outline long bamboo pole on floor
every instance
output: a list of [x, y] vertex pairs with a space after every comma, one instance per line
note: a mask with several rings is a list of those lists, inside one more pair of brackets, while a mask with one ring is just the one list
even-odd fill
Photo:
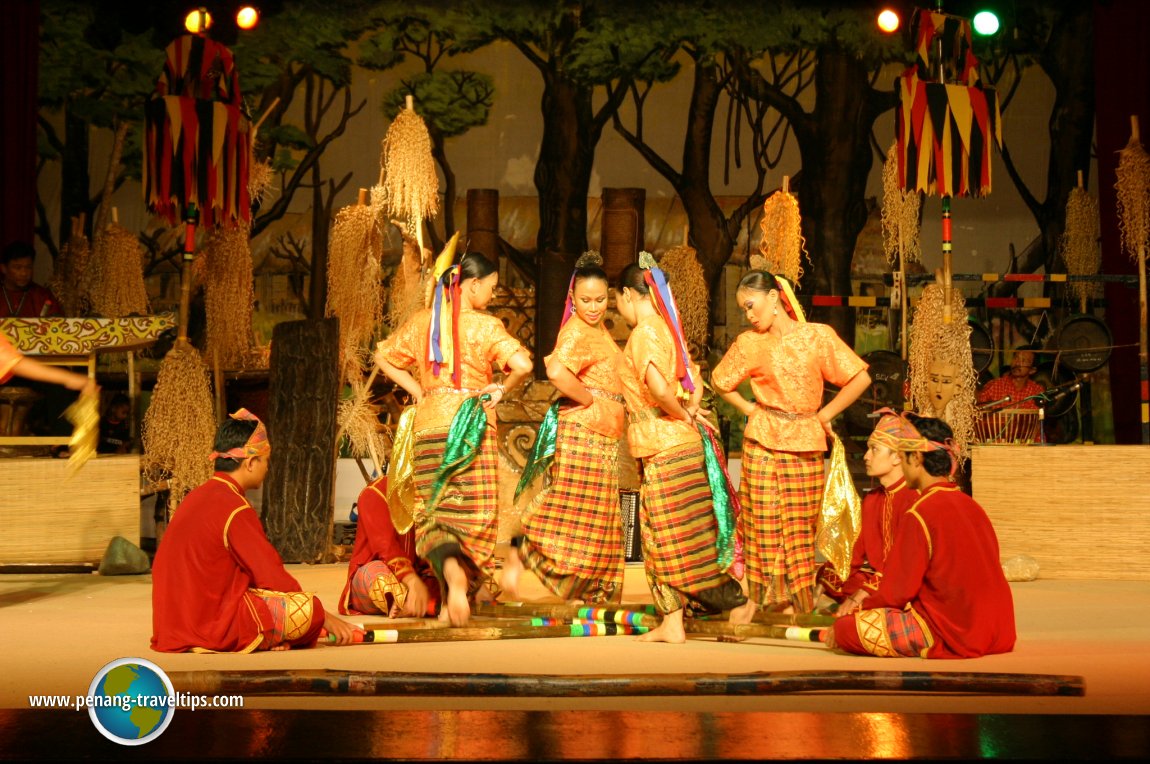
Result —
[[1082, 676], [1031, 674], [907, 671], [804, 671], [719, 674], [556, 675], [377, 672], [351, 672], [319, 669], [315, 670], [222, 672], [218, 671], [167, 672], [177, 692], [206, 695], [353, 695], [357, 696], [524, 697], [728, 696], [767, 695], [813, 692], [881, 692], [885, 693], [1047, 696], [1084, 696], [1086, 683]]
[[[512, 618], [526, 616], [571, 619], [604, 620], [586, 615], [590, 611], [602, 611], [626, 614], [626, 618], [614, 622], [625, 622], [654, 627], [658, 625], [659, 619], [655, 614], [653, 606], [641, 605], [619, 605], [615, 609], [561, 604], [509, 603], [484, 603], [475, 605], [476, 616]], [[803, 614], [764, 613], [760, 611], [755, 614], [754, 624], [765, 625], [822, 627], [833, 625], [835, 618], [829, 615]], [[651, 620], [638, 619], [642, 615], [650, 616]], [[687, 619], [696, 622], [702, 622], [701, 619]]]
[[408, 643], [486, 641], [524, 639], [621, 636], [646, 633], [647, 627], [623, 625], [611, 623], [591, 623], [550, 626], [522, 626], [446, 627], [418, 629], [397, 629], [391, 628], [366, 631], [359, 631], [361, 635], [354, 644], [363, 643]]

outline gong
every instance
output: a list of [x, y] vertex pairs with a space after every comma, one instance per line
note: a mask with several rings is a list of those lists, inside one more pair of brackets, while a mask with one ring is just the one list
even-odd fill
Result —
[[1111, 353], [1112, 337], [1108, 327], [1100, 320], [1090, 315], [1077, 315], [1069, 318], [1061, 324], [1054, 338], [1054, 348], [1059, 351], [1059, 363], [1074, 372], [1087, 373], [1101, 369], [1108, 361]]
[[979, 323], [970, 319], [969, 324], [971, 328], [970, 340], [973, 368], [976, 375], [980, 374], [990, 366], [995, 352], [995, 345], [991, 333]]
[[869, 436], [878, 420], [870, 415], [880, 408], [887, 407], [901, 412], [904, 400], [904, 385], [908, 377], [908, 366], [898, 353], [884, 350], [876, 350], [861, 356], [869, 365], [868, 371], [873, 382], [859, 399], [849, 406], [843, 414], [849, 434], [857, 436]]

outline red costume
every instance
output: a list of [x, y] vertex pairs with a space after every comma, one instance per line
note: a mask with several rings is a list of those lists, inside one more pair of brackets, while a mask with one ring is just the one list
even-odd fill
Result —
[[[355, 609], [352, 600], [353, 581], [359, 570], [373, 561], [385, 564], [391, 575], [376, 576], [372, 585], [379, 587], [380, 601], [385, 595], [402, 604], [408, 588], [402, 583], [406, 576], [415, 573], [424, 581], [429, 593], [427, 615], [434, 615], [438, 609], [439, 585], [430, 564], [416, 557], [414, 529], [401, 534], [395, 528], [386, 498], [387, 476], [381, 476], [366, 486], [358, 497], [357, 504], [358, 515], [355, 544], [348, 568], [347, 581], [339, 602], [340, 614], [361, 615], [367, 613], [389, 614], [390, 607], [377, 606], [375, 610]], [[358, 599], [370, 599], [374, 604], [377, 598], [371, 598], [368, 592], [360, 592]]]
[[863, 497], [861, 505], [861, 530], [853, 546], [850, 572], [845, 582], [839, 581], [829, 563], [824, 563], [820, 576], [826, 594], [840, 603], [861, 589], [873, 594], [878, 588], [887, 567], [887, 562], [903, 516], [920, 497], [919, 491], [908, 488], [904, 479], [900, 479], [890, 487], [879, 486], [871, 490]]
[[886, 608], [912, 616], [926, 640], [920, 655], [927, 658], [967, 658], [1012, 651], [1016, 638], [1012, 595], [1000, 563], [998, 541], [986, 512], [951, 481], [932, 484], [903, 517], [878, 590], [862, 603], [865, 609], [837, 620], [833, 628], [838, 646], [849, 652], [867, 655], [894, 655], [890, 647], [892, 640], [897, 644], [899, 635], [887, 633]]
[[32, 282], [24, 289], [11, 290], [4, 286], [0, 285], [0, 291], [3, 295], [0, 299], [0, 318], [32, 318], [56, 316], [62, 315], [58, 300], [48, 288]]
[[[260, 520], [239, 486], [227, 473], [216, 472], [210, 480], [190, 492], [180, 505], [159, 546], [153, 565], [153, 626], [152, 649], [163, 652], [248, 652], [276, 644], [275, 633], [283, 631], [285, 642], [294, 646], [309, 646], [315, 642], [324, 623], [324, 610], [318, 598], [303, 592], [297, 580], [286, 571], [280, 557], [267, 538]], [[287, 600], [286, 629], [264, 599], [269, 596]]]

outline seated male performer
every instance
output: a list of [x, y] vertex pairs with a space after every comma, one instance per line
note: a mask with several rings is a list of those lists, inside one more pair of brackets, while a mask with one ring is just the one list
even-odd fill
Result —
[[324, 610], [319, 599], [307, 591], [285, 570], [282, 560], [266, 536], [259, 518], [245, 497], [245, 492], [264, 483], [271, 451], [264, 425], [244, 408], [222, 424], [217, 432], [214, 452], [215, 474], [204, 484], [191, 491], [180, 504], [159, 545], [153, 564], [153, 649], [162, 652], [246, 652], [314, 646], [324, 627], [339, 645], [352, 643], [353, 626]]
[[439, 603], [439, 585], [430, 564], [416, 557], [413, 528], [401, 535], [395, 528], [386, 498], [387, 478], [382, 476], [367, 485], [359, 495], [357, 502], [358, 517], [355, 544], [348, 568], [348, 580], [340, 600], [339, 612], [343, 614], [380, 614], [392, 617], [420, 617], [437, 615]]
[[902, 426], [901, 418], [889, 408], [878, 411], [882, 416], [868, 440], [864, 460], [867, 475], [879, 481], [879, 485], [871, 490], [863, 497], [861, 505], [861, 529], [853, 547], [850, 571], [846, 580], [842, 581], [829, 563], [824, 563], [820, 570], [819, 578], [824, 594], [839, 604], [836, 615], [846, 615], [855, 611], [862, 600], [876, 591], [887, 566], [887, 562], [902, 517], [919, 497], [918, 491], [908, 487], [904, 478], [897, 434]]
[[862, 602], [857, 611], [836, 619], [826, 644], [851, 653], [884, 657], [965, 658], [1012, 651], [1016, 638], [1012, 595], [1000, 564], [998, 540], [986, 512], [950, 480], [957, 467], [950, 427], [941, 420], [904, 413], [897, 437], [907, 484], [921, 493], [921, 498], [904, 514], [877, 591]]

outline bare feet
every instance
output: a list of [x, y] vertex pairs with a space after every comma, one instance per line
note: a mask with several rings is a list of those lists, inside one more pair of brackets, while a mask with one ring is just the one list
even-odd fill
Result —
[[509, 548], [509, 553], [503, 562], [501, 585], [505, 599], [511, 601], [520, 601], [520, 594], [518, 588], [519, 579], [524, 570], [524, 566], [520, 557], [518, 548], [513, 546]]
[[470, 616], [470, 609], [467, 596], [468, 584], [466, 573], [456, 558], [448, 557], [443, 564], [443, 573], [448, 589], [447, 600], [441, 611], [440, 620], [445, 620], [442, 614], [447, 613], [447, 621], [454, 627], [464, 626], [468, 623]]
[[291, 649], [291, 645], [285, 643], [281, 643], [274, 646], [268, 649], [268, 651], [278, 652], [281, 651], [287, 651]]
[[749, 599], [745, 604], [731, 610], [729, 616], [729, 623], [734, 624], [751, 624], [756, 610], [756, 604]]
[[638, 637], [636, 641], [647, 642], [662, 642], [674, 644], [680, 644], [685, 643], [686, 639], [683, 622], [684, 610], [681, 608], [664, 616], [659, 626], [649, 632]]

